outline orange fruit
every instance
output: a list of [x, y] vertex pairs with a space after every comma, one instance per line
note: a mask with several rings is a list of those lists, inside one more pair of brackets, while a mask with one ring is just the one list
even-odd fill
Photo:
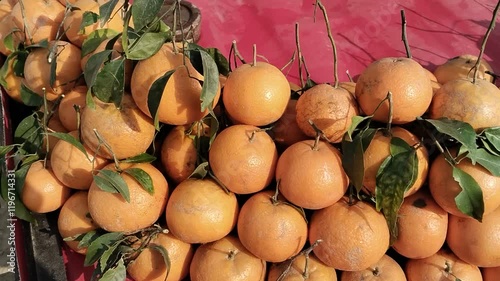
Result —
[[490, 267], [488, 268], [482, 268], [482, 273], [483, 281], [496, 281], [500, 275], [500, 267]]
[[321, 281], [326, 280], [333, 281], [337, 281], [337, 274], [334, 268], [327, 266], [319, 260], [312, 253], [308, 256], [307, 269], [306, 268], [306, 256], [302, 254], [296, 257], [295, 259], [278, 264], [273, 264], [270, 268], [267, 281], [277, 281], [278, 279], [290, 265], [289, 271], [283, 277], [282, 281]]
[[70, 195], [70, 189], [62, 184], [56, 177], [49, 166], [45, 167], [42, 160], [35, 162], [30, 166], [26, 175], [23, 187], [21, 193], [21, 199], [24, 205], [31, 211], [37, 213], [46, 213], [54, 211], [60, 208], [68, 198]]
[[450, 215], [449, 221], [448, 232], [446, 241], [452, 251], [461, 259], [468, 263], [482, 267], [496, 267], [500, 266], [500, 234], [500, 207], [489, 214], [484, 216], [481, 223], [472, 218], [466, 218]]
[[[178, 239], [170, 233], [167, 234], [161, 233], [152, 239], [148, 247], [143, 250], [136, 259], [131, 262], [127, 267], [127, 272], [133, 279], [138, 281], [142, 280], [155, 281], [172, 281], [183, 280], [189, 273], [190, 264], [194, 253], [193, 246]], [[151, 248], [151, 246], [161, 246], [167, 251], [170, 262], [170, 267], [167, 278], [165, 278], [167, 274], [167, 266], [161, 253], [156, 250]]]
[[[94, 171], [100, 170], [102, 168], [108, 163], [107, 159], [99, 156], [95, 156], [93, 152], [88, 147], [84, 145], [87, 156], [75, 146], [68, 142], [61, 140], [56, 143], [51, 151], [51, 155], [50, 162], [55, 176], [66, 186], [76, 189], [88, 190], [93, 180]], [[78, 140], [78, 131], [73, 131], [69, 133]]]
[[408, 258], [426, 258], [438, 252], [442, 247], [446, 239], [448, 224], [448, 213], [439, 206], [434, 200], [428, 191], [422, 189], [405, 199], [399, 210], [397, 225], [398, 229], [398, 236], [392, 246], [398, 253]]
[[316, 256], [325, 264], [340, 270], [349, 271], [358, 271], [363, 270], [374, 264], [382, 258], [389, 246], [389, 230], [384, 216], [371, 205], [362, 201], [355, 202], [350, 204], [348, 198], [344, 197], [333, 205], [314, 212], [309, 223], [309, 241], [312, 243], [320, 239], [323, 241], [313, 250]]
[[252, 125], [234, 125], [225, 129], [216, 136], [210, 148], [209, 155], [209, 163], [212, 171], [219, 181], [223, 184], [231, 191], [238, 194], [248, 194], [257, 192], [263, 189], [270, 184], [274, 176], [278, 155], [276, 146], [272, 139], [267, 133]]
[[[202, 86], [199, 81], [204, 81], [203, 77], [192, 65], [188, 57], [184, 55], [180, 44], [177, 44], [177, 53], [173, 51], [172, 43], [165, 43], [159, 51], [148, 59], [140, 60], [135, 67], [131, 79], [131, 92], [135, 102], [142, 111], [149, 116], [151, 116], [148, 106], [148, 97], [150, 88], [153, 83], [167, 72], [171, 70], [176, 70], [169, 79], [163, 91], [158, 110], [158, 120], [164, 123], [174, 125], [183, 125], [190, 124], [203, 118], [209, 113], [209, 110], [201, 111], [201, 102], [200, 102]], [[213, 108], [217, 103], [220, 95], [220, 91], [218, 91], [213, 103]]]
[[13, 5], [9, 4], [11, 3], [7, 1], [1, 1], [0, 4], [0, 20], [2, 20], [8, 15], [11, 13]]
[[243, 205], [240, 211], [237, 224], [238, 235], [242, 244], [253, 254], [259, 258], [271, 262], [281, 262], [299, 253], [305, 245], [307, 238], [307, 224], [302, 214], [294, 207], [285, 203], [281, 197], [277, 203], [270, 198], [274, 195], [272, 191], [261, 191], [251, 196]]
[[408, 281], [417, 281], [430, 280], [449, 281], [464, 280], [471, 281], [483, 281], [480, 271], [478, 267], [467, 263], [461, 260], [448, 250], [443, 249], [431, 256], [423, 259], [411, 259], [406, 263], [405, 272]]
[[[384, 160], [391, 155], [390, 149], [391, 137], [379, 130], [376, 133], [372, 140], [366, 149], [363, 156], [364, 160], [364, 170], [363, 186], [374, 195], [376, 191], [376, 176], [379, 169]], [[404, 196], [408, 196], [416, 192], [424, 183], [426, 181], [429, 167], [428, 153], [426, 147], [421, 143], [419, 138], [409, 131], [401, 127], [391, 127], [391, 136], [403, 139], [407, 144], [416, 148], [416, 152], [418, 163], [418, 173], [415, 183], [405, 192]]]
[[384, 255], [379, 261], [374, 264], [363, 270], [357, 271], [343, 271], [340, 278], [340, 281], [401, 281], [407, 281], [404, 271], [398, 263], [388, 255]]
[[227, 113], [235, 123], [258, 126], [262, 126], [270, 124], [278, 120], [284, 113], [290, 97], [290, 86], [284, 74], [276, 67], [266, 62], [258, 62], [254, 65], [248, 64], [243, 64], [237, 67], [228, 77], [225, 83], [223, 95], [223, 103]]
[[433, 91], [433, 95], [435, 94], [437, 90], [441, 87], [441, 85], [437, 80], [436, 76], [430, 71], [429, 70], [424, 68], [425, 71], [431, 81], [431, 83]]
[[273, 125], [272, 130], [273, 138], [276, 143], [283, 146], [283, 147], [287, 147], [299, 141], [305, 140], [310, 137], [306, 136], [298, 126], [296, 119], [296, 106], [297, 100], [290, 99], [285, 110], [285, 111], [278, 121]]
[[67, 3], [69, 3], [73, 5], [77, 0], [58, 0], [62, 5], [66, 6]]
[[279, 182], [279, 188], [283, 196], [292, 203], [298, 206], [309, 209], [319, 209], [327, 207], [338, 201], [346, 193], [349, 180], [342, 166], [341, 155], [339, 151], [328, 143], [323, 141], [319, 141], [316, 146], [314, 140], [304, 140], [296, 143], [290, 146], [283, 152], [279, 158], [276, 170], [276, 178]]
[[13, 36], [12, 36], [14, 48], [18, 48], [17, 47], [21, 41], [19, 37], [20, 31], [17, 30], [12, 20], [12, 15], [9, 13], [2, 18], [0, 18], [0, 42], [2, 42], [2, 44], [0, 44], [0, 53], [6, 56], [7, 56], [12, 53], [12, 50], [11, 50], [3, 43], [5, 38], [10, 34], [13, 33]]
[[[444, 154], [439, 154], [431, 165], [429, 176], [429, 187], [434, 200], [446, 211], [456, 216], [463, 217], [468, 217], [464, 214], [458, 209], [455, 199], [462, 190], [460, 186], [453, 177], [453, 168], [445, 159]], [[473, 177], [478, 184], [482, 191], [484, 206], [484, 215], [491, 213], [500, 206], [500, 177], [493, 176], [488, 170], [478, 164], [473, 165], [469, 158], [464, 158], [456, 167]], [[453, 156], [457, 152], [451, 152]]]
[[430, 118], [437, 119], [445, 117], [451, 119], [457, 120], [468, 123], [478, 132], [486, 128], [500, 126], [500, 90], [493, 84], [485, 80], [477, 79], [474, 84], [470, 79], [464, 78], [448, 81], [435, 93], [429, 111]]
[[[21, 86], [23, 82], [23, 77], [19, 76], [18, 77], [14, 71], [14, 64], [18, 63], [18, 61], [16, 57], [12, 57], [14, 58], [9, 59], [7, 63], [8, 63], [6, 71], [4, 78], [6, 84], [3, 88], [7, 94], [9, 96], [13, 99], [18, 102], [22, 102], [21, 95]], [[0, 25], [1, 27], [1, 22]]]
[[266, 274], [266, 262], [252, 255], [241, 243], [236, 236], [227, 236], [219, 240], [202, 245], [196, 250], [190, 268], [190, 277], [192, 281], [223, 281], [227, 280], [238, 281], [264, 281]]
[[[88, 192], [84, 191], [78, 191], [68, 198], [60, 210], [58, 218], [58, 231], [62, 238], [75, 237], [99, 228], [88, 215], [89, 212], [87, 198], [88, 200]], [[64, 241], [74, 251], [81, 254], [86, 254], [88, 248], [79, 248], [78, 245], [80, 241], [75, 240], [73, 241]]]
[[[94, 180], [89, 189], [88, 202], [90, 215], [99, 226], [105, 230], [111, 232], [133, 232], [143, 228], [148, 227], [155, 223], [163, 212], [168, 198], [169, 187], [167, 182], [162, 173], [149, 163], [139, 163], [135, 164], [125, 163], [120, 163], [121, 169], [125, 170], [131, 168], [136, 168], [141, 169], [151, 177], [154, 190], [153, 195], [147, 191], [131, 176], [125, 172], [121, 172], [121, 176], [128, 187], [131, 202], [127, 202], [120, 193], [113, 193], [102, 190]], [[110, 164], [102, 169], [115, 171], [114, 164]]]
[[389, 103], [387, 100], [383, 102], [377, 112], [374, 112], [378, 105], [386, 98], [389, 91], [392, 93], [393, 107], [393, 117], [392, 122], [395, 124], [403, 124], [413, 121], [418, 117], [423, 115], [429, 106], [433, 95], [431, 82], [423, 67], [414, 60], [407, 58], [394, 58], [390, 57], [383, 58], [372, 63], [362, 72], [357, 81], [355, 94], [360, 107], [365, 114], [369, 115], [374, 114], [373, 120], [387, 122], [389, 117]]
[[111, 148], [117, 159], [122, 159], [135, 156], [145, 152], [149, 147], [153, 141], [155, 133], [155, 128], [151, 119], [140, 111], [129, 94], [125, 93], [122, 100], [121, 107], [117, 108], [113, 103], [105, 103], [94, 97], [95, 109], [87, 105], [82, 111], [81, 120], [81, 131], [83, 142], [93, 151], [106, 158], [112, 159], [113, 157], [110, 151], [102, 145], [95, 133], [96, 130], [102, 138]]
[[335, 88], [328, 84], [319, 84], [309, 89], [302, 94], [298, 100], [296, 106], [297, 115], [296, 120], [299, 127], [308, 137], [315, 137], [317, 133], [308, 121], [311, 121], [324, 133], [326, 138], [331, 142], [337, 143], [341, 142], [345, 133], [351, 125], [352, 117], [359, 114], [357, 102], [354, 97], [345, 89], [341, 87]]
[[12, 16], [12, 21], [17, 29], [24, 31], [20, 36], [21, 41], [26, 45], [30, 45], [45, 40], [52, 41], [57, 39], [56, 36], [60, 26], [64, 18], [65, 7], [61, 3], [56, 0], [46, 0], [42, 1], [34, 0], [27, 0], [22, 2], [23, 5], [16, 3], [12, 8], [11, 14]]
[[[38, 48], [30, 52], [25, 61], [24, 74], [27, 87], [39, 95], [43, 97], [45, 88], [47, 100], [53, 101], [62, 94], [69, 92], [74, 86], [77, 80], [82, 73], [79, 67], [81, 52], [79, 48], [69, 42], [61, 41], [50, 41], [48, 49], [44, 48]], [[54, 54], [56, 62], [55, 79], [53, 86], [50, 81], [51, 71], [51, 64], [49, 61], [50, 54]]]
[[86, 105], [87, 86], [76, 86], [75, 88], [71, 89], [68, 93], [64, 95], [59, 104], [58, 109], [59, 118], [64, 127], [69, 131], [73, 131], [78, 129], [77, 112], [74, 107], [76, 105], [80, 106], [80, 109], [83, 109]]
[[[348, 81], [346, 82], [339, 82], [339, 87], [346, 89], [353, 97], [355, 97], [355, 93], [356, 83], [354, 82]], [[356, 104], [357, 106], [357, 103]]]
[[[439, 83], [444, 84], [450, 81], [461, 78], [471, 78], [473, 74], [474, 70], [470, 71], [477, 61], [478, 57], [473, 55], [468, 54], [465, 54], [452, 58], [448, 60], [442, 64], [437, 66], [433, 73]], [[485, 73], [485, 71], [493, 71], [491, 66], [486, 60], [482, 59], [479, 65], [478, 78], [492, 82], [494, 78], [490, 75]]]
[[236, 196], [232, 193], [227, 193], [214, 181], [210, 179], [188, 179], [179, 184], [174, 190], [171, 195], [166, 208], [166, 222], [171, 233], [181, 240], [188, 243], [206, 243], [218, 240], [230, 233], [236, 224], [239, 208]]

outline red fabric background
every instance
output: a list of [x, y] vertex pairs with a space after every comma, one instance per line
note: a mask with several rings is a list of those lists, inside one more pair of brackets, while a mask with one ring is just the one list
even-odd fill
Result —
[[[478, 54], [482, 38], [490, 22], [495, 0], [452, 0], [440, 1], [436, 0], [420, 1], [414, 0], [385, 2], [364, 0], [345, 0], [331, 1], [323, 0], [328, 12], [339, 55], [338, 65], [340, 80], [347, 81], [345, 71], [349, 70], [353, 76], [357, 76], [371, 61], [388, 56], [405, 56], [404, 46], [401, 40], [401, 30], [400, 9], [406, 10], [408, 38], [414, 59], [430, 69], [452, 57], [465, 53]], [[294, 23], [299, 22], [301, 45], [312, 79], [318, 82], [333, 82], [333, 58], [322, 15], [318, 9], [316, 22], [313, 21], [313, 0], [191, 0], [202, 12], [202, 33], [199, 44], [206, 47], [218, 47], [227, 57], [233, 39], [237, 41], [240, 53], [250, 62], [252, 55], [252, 45], [257, 43], [257, 52], [273, 64], [281, 68], [289, 61], [295, 49]], [[63, 252], [69, 281], [90, 280], [92, 268], [83, 268], [83, 257], [70, 251], [65, 246]], [[485, 58], [496, 70], [500, 72], [500, 30], [493, 31], [486, 49]], [[296, 62], [288, 73], [290, 81], [297, 82], [298, 72]]]

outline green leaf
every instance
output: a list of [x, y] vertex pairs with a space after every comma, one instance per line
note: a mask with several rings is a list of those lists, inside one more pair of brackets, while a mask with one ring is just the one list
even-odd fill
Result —
[[204, 112], [208, 108], [212, 108], [215, 96], [216, 96], [219, 89], [219, 74], [216, 63], [209, 54], [205, 51], [199, 50], [201, 57], [203, 65], [203, 71], [204, 81], [202, 86], [201, 97], [200, 96], [201, 102], [201, 111]]
[[85, 28], [86, 27], [94, 24], [97, 23], [99, 15], [91, 11], [84, 11], [82, 16], [81, 23], [79, 29], [79, 34], [84, 34]]
[[500, 151], [497, 150], [488, 140], [483, 138], [479, 138], [483, 147], [491, 154], [498, 156], [500, 156]]
[[87, 247], [101, 235], [101, 233], [96, 230], [93, 230], [86, 233], [85, 234], [81, 239], [77, 247], [78, 247], [78, 249], [86, 248]]
[[86, 158], [90, 161], [91, 161], [88, 154], [83, 145], [79, 140], [72, 135], [68, 133], [54, 132], [52, 133], [48, 133], [48, 135], [50, 135], [67, 142], [74, 146], [83, 153], [85, 154]]
[[4, 158], [8, 153], [12, 151], [15, 147], [14, 145], [9, 145], [5, 146], [0, 146], [0, 159]]
[[153, 182], [151, 176], [142, 169], [138, 168], [128, 168], [123, 171], [133, 177], [149, 194], [154, 194], [154, 187]]
[[81, 56], [83, 57], [95, 51], [98, 46], [104, 41], [111, 38], [117, 37], [120, 33], [114, 30], [110, 29], [97, 29], [90, 33], [85, 40], [82, 45], [81, 50]]
[[29, 163], [22, 166], [14, 173], [16, 181], [15, 184], [15, 211], [16, 217], [29, 222], [33, 223], [35, 220], [30, 210], [29, 211], [21, 200], [20, 193], [21, 195], [27, 173], [32, 163]]
[[150, 163], [155, 161], [156, 159], [156, 157], [146, 153], [142, 153], [142, 154], [122, 160], [121, 161], [121, 162], [130, 163]]
[[4, 45], [9, 51], [14, 52], [17, 47], [17, 46], [14, 45], [15, 41], [14, 40], [14, 32], [11, 32], [5, 36], [3, 40], [3, 43]]
[[55, 44], [49, 49], [49, 59], [50, 65], [49, 82], [50, 87], [54, 87], [54, 86], [56, 79], [57, 62], [58, 50], [58, 46], [59, 45]]
[[167, 72], [156, 80], [154, 81], [149, 90], [148, 95], [148, 109], [150, 113], [154, 120], [154, 123], [156, 130], [159, 130], [158, 111], [159, 104], [163, 94], [164, 89], [169, 79], [175, 71], [174, 69]]
[[126, 183], [122, 177], [119, 173], [111, 170], [101, 170], [98, 175], [109, 181], [109, 182], [122, 196], [129, 204], [130, 202], [130, 195], [128, 187]]
[[104, 50], [104, 51], [93, 54], [88, 60], [86, 66], [85, 64], [84, 76], [86, 83], [88, 86], [90, 88], [94, 86], [97, 76], [104, 62], [110, 60], [112, 51], [114, 50]]
[[91, 92], [91, 89], [89, 88], [86, 94], [86, 107], [90, 108], [91, 109], [95, 110], [95, 103], [93, 99], [93, 96]]
[[459, 142], [463, 145], [472, 153], [474, 153], [477, 147], [476, 142], [476, 134], [474, 130], [470, 124], [460, 121], [444, 118], [439, 120], [425, 119], [425, 120], [434, 126], [439, 132], [447, 135], [453, 138]]
[[102, 101], [108, 103], [114, 103], [116, 107], [120, 107], [122, 99], [124, 93], [125, 83], [125, 70], [124, 66], [125, 62], [125, 57], [120, 58], [106, 63], [98, 73], [95, 82], [92, 89], [96, 97]]
[[484, 131], [484, 134], [487, 139], [493, 146], [497, 151], [500, 151], [500, 127], [496, 127], [494, 128], [489, 128]]
[[79, 234], [67, 237], [63, 237], [63, 241], [81, 241], [81, 240], [86, 234], [87, 233], [82, 233], [80, 234]]
[[99, 279], [99, 281], [125, 281], [126, 279], [126, 274], [127, 274], [123, 259], [121, 258], [115, 267], [106, 271]]
[[168, 277], [170, 272], [171, 266], [171, 262], [168, 251], [162, 245], [156, 244], [151, 244], [147, 247], [153, 250], [158, 251], [162, 256], [167, 269], [167, 274], [166, 272], [165, 281]]
[[413, 185], [416, 179], [418, 172], [418, 161], [415, 149], [403, 140], [397, 137], [392, 137], [390, 147], [391, 155], [384, 160], [377, 173], [376, 180], [376, 210], [382, 211], [387, 221], [391, 236], [391, 245], [397, 238], [398, 233], [397, 226], [397, 219], [398, 213], [403, 201], [405, 191]]
[[163, 5], [164, 0], [134, 0], [131, 10], [132, 12], [132, 16], [135, 30], [140, 30], [147, 26], [155, 19], [158, 12]]
[[197, 166], [193, 172], [189, 177], [189, 178], [202, 179], [206, 177], [208, 173], [209, 169], [209, 163], [207, 162], [203, 162]]
[[16, 129], [14, 133], [14, 143], [21, 144], [20, 153], [33, 154], [37, 153], [42, 144], [43, 138], [42, 131], [39, 123], [34, 113], [23, 119], [19, 124]]
[[166, 41], [170, 36], [170, 32], [147, 32], [143, 34], [130, 45], [126, 54], [127, 59], [136, 60], [143, 60], [148, 58], [157, 53], [161, 48]]
[[208, 54], [212, 57], [217, 66], [218, 72], [224, 76], [228, 76], [230, 72], [229, 64], [227, 58], [221, 53], [219, 49], [215, 48], [208, 48], [204, 50], [206, 50]]
[[22, 102], [27, 106], [31, 106], [38, 107], [42, 105], [43, 103], [43, 97], [34, 92], [30, 89], [23, 83], [21, 85], [21, 89], [20, 94]]
[[499, 178], [500, 174], [500, 157], [489, 153], [484, 149], [480, 148], [479, 150], [478, 148], [475, 154], [467, 154], [467, 157], [475, 161], [486, 169], [493, 175]]
[[123, 238], [123, 233], [119, 232], [113, 232], [107, 233], [102, 235], [97, 238], [88, 246], [87, 251], [86, 258], [85, 256], [84, 266], [89, 266], [94, 264], [102, 255], [109, 247], [111, 245]]
[[96, 185], [102, 190], [106, 192], [113, 193], [118, 193], [118, 191], [108, 179], [104, 177], [102, 177], [98, 175], [93, 175], [93, 179]]
[[109, 248], [104, 251], [99, 260], [99, 266], [102, 272], [104, 272], [109, 269], [112, 268], [115, 263], [116, 263], [120, 253], [117, 251], [119, 246], [122, 241], [120, 240], [119, 240], [109, 246]]
[[483, 217], [484, 209], [483, 193], [480, 187], [474, 178], [467, 173], [457, 167], [453, 166], [453, 177], [456, 182], [458, 182], [462, 190], [455, 198], [455, 202], [459, 210], [463, 213], [481, 222]]
[[[114, 9], [119, 1], [120, 0], [111, 0], [99, 6], [99, 14], [100, 24], [100, 28], [104, 27], [104, 26], [109, 20], [112, 15]], [[118, 11], [118, 15], [115, 16], [119, 16], [119, 12]]]
[[352, 141], [352, 135], [358, 126], [364, 121], [371, 118], [370, 116], [353, 116], [351, 120], [352, 120], [351, 124], [347, 131], [347, 135], [345, 137], [346, 141]]

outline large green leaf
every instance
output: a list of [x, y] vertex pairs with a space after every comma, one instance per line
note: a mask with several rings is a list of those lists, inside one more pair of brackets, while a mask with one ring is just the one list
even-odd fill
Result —
[[494, 147], [497, 151], [500, 151], [500, 127], [496, 127], [494, 128], [489, 128], [484, 131], [484, 134], [487, 139]]
[[[109, 20], [112, 15], [115, 8], [119, 0], [109, 0], [109, 1], [99, 6], [99, 13], [100, 27], [102, 28]], [[118, 11], [118, 14], [113, 16], [120, 16]]]
[[122, 196], [126, 201], [126, 202], [130, 203], [130, 195], [128, 187], [126, 183], [122, 177], [119, 173], [111, 170], [108, 170], [104, 169], [106, 170], [101, 170], [98, 175], [105, 179], [109, 181], [109, 182]]
[[89, 34], [83, 43], [81, 49], [81, 56], [83, 57], [95, 51], [98, 46], [105, 40], [117, 37], [120, 33], [112, 29], [97, 29]]
[[82, 143], [76, 138], [72, 135], [68, 133], [54, 132], [52, 133], [48, 133], [48, 135], [50, 135], [67, 142], [74, 146], [84, 154], [85, 154], [86, 158], [90, 161], [89, 155], [88, 155], [86, 150]]
[[132, 16], [135, 30], [140, 30], [147, 26], [155, 19], [158, 12], [161, 8], [165, 0], [134, 0], [131, 10], [132, 10]]
[[128, 168], [123, 171], [123, 172], [133, 177], [149, 194], [154, 194], [154, 188], [153, 181], [150, 175], [143, 170], [144, 169], [136, 168]]
[[86, 27], [98, 22], [98, 19], [99, 15], [91, 11], [84, 11], [82, 17], [79, 29], [79, 34], [84, 34], [85, 28]]
[[84, 266], [89, 266], [95, 263], [109, 247], [115, 243], [123, 238], [123, 233], [119, 232], [113, 232], [107, 233], [102, 235], [97, 238], [88, 246], [87, 251], [84, 262]]
[[471, 158], [471, 160], [475, 161], [480, 165], [487, 169], [491, 174], [499, 178], [500, 174], [500, 157], [492, 154], [482, 148], [478, 149], [475, 154], [468, 154], [467, 157]]
[[119, 245], [123, 241], [119, 240], [114, 243], [110, 245], [109, 245], [108, 249], [105, 250], [101, 256], [99, 260], [99, 266], [101, 271], [103, 272], [113, 267], [119, 257], [120, 253], [119, 252]]
[[167, 274], [166, 272], [165, 280], [167, 279], [170, 273], [171, 265], [171, 260], [168, 252], [166, 248], [163, 246], [159, 244], [152, 244], [148, 245], [148, 249], [149, 248], [160, 253], [162, 256], [167, 269]]
[[20, 153], [32, 154], [37, 153], [42, 144], [43, 138], [42, 130], [38, 121], [34, 113], [24, 118], [19, 124], [16, 128], [14, 135], [14, 143], [21, 144]]
[[156, 80], [154, 81], [149, 90], [148, 94], [148, 98], [147, 102], [149, 111], [154, 121], [154, 125], [157, 130], [159, 130], [158, 111], [159, 104], [163, 94], [164, 89], [169, 79], [174, 73], [176, 69], [174, 69], [167, 72]]
[[106, 63], [98, 73], [94, 84], [92, 88], [95, 96], [100, 100], [107, 103], [114, 103], [116, 107], [120, 107], [122, 100], [124, 92], [125, 84], [125, 59], [126, 58], [122, 57]]
[[123, 259], [120, 259], [115, 267], [108, 270], [99, 278], [99, 281], [124, 281], [126, 280], [126, 276], [127, 274]]
[[21, 101], [27, 106], [32, 106], [37, 107], [41, 106], [44, 102], [43, 97], [34, 92], [30, 89], [23, 83], [22, 82], [20, 91]]
[[102, 66], [105, 62], [110, 60], [112, 51], [114, 50], [106, 50], [99, 52], [92, 55], [88, 60], [85, 66], [84, 75], [85, 80], [88, 87], [90, 88], [94, 86], [97, 76]]
[[351, 124], [346, 133], [345, 138], [346, 141], [353, 141], [352, 136], [354, 132], [357, 128], [362, 122], [371, 118], [371, 116], [353, 116], [351, 120], [352, 120]]
[[436, 120], [428, 119], [424, 120], [433, 125], [439, 132], [447, 135], [453, 138], [462, 144], [470, 153], [474, 154], [477, 147], [476, 140], [476, 135], [475, 131], [470, 124], [460, 121], [445, 118]]
[[101, 235], [103, 234], [98, 231], [99, 230], [92, 230], [86, 233], [85, 234], [79, 242], [78, 246], [77, 246], [79, 249], [84, 248], [86, 248]]
[[5, 146], [0, 146], [0, 159], [3, 159], [8, 153], [12, 151], [15, 147], [14, 145], [9, 145]]
[[456, 205], [461, 212], [476, 219], [476, 220], [481, 221], [483, 216], [484, 210], [484, 206], [483, 195], [482, 191], [480, 187], [474, 178], [467, 173], [457, 167], [453, 166], [453, 176], [454, 180], [458, 182], [462, 190], [455, 198]]
[[212, 108], [214, 100], [219, 90], [219, 74], [217, 66], [215, 62], [211, 56], [205, 51], [199, 50], [201, 56], [203, 67], [203, 71], [204, 81], [202, 86], [201, 97], [201, 112], [205, 111], [208, 108]]
[[206, 51], [213, 59], [217, 66], [219, 73], [225, 76], [228, 76], [230, 72], [230, 69], [228, 61], [226, 57], [221, 53], [219, 49], [215, 48], [207, 48]]
[[146, 32], [136, 39], [133, 44], [130, 45], [126, 53], [126, 58], [133, 60], [143, 60], [148, 58], [157, 53], [161, 48], [166, 41], [170, 36], [170, 32]]

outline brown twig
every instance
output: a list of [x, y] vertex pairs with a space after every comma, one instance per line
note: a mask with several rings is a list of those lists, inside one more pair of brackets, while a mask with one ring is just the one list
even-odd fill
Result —
[[407, 33], [406, 31], [407, 23], [405, 15], [405, 12], [402, 8], [401, 12], [402, 30], [402, 40], [404, 44], [406, 52], [406, 56], [411, 59], [412, 57], [411, 51], [409, 45], [407, 38]]
[[337, 88], [339, 83], [338, 78], [338, 72], [337, 55], [337, 51], [336, 47], [331, 30], [330, 24], [326, 9], [320, 0], [316, 0], [316, 4], [318, 8], [319, 7], [322, 12], [325, 22], [328, 35], [328, 37], [332, 46], [333, 51], [334, 67], [334, 87]]
[[295, 34], [296, 48], [298, 56], [298, 65], [299, 77], [301, 89], [302, 89], [305, 87], [305, 83], [303, 77], [302, 71], [303, 63], [303, 58], [300, 45], [299, 32], [299, 24], [297, 21], [295, 24]]
[[[242, 56], [239, 52], [237, 46], [236, 40], [233, 40], [232, 43], [232, 49], [233, 47], [235, 57], [239, 59], [243, 64], [246, 64], [246, 62]], [[235, 62], [236, 64], [236, 61]]]

